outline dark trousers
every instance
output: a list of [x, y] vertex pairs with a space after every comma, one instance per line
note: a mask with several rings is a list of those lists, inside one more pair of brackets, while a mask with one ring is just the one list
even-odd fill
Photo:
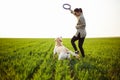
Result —
[[75, 51], [79, 51], [78, 50], [76, 46], [75, 41], [79, 40], [78, 41], [78, 46], [80, 50], [83, 57], [85, 57], [84, 50], [82, 46], [84, 42], [85, 37], [81, 38], [80, 36], [80, 32], [77, 37], [75, 36], [73, 36], [72, 40], [71, 38], [71, 43]]

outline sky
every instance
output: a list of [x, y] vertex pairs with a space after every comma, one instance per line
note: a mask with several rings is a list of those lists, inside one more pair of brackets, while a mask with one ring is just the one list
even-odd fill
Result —
[[86, 22], [86, 26], [87, 36], [85, 37], [120, 37], [120, 15], [119, 17], [120, 11], [120, 0], [0, 0], [0, 38], [53, 38], [63, 36], [61, 37], [67, 38], [71, 38], [76, 32], [75, 26], [77, 22], [77, 18], [70, 13], [70, 11], [63, 9], [62, 5], [65, 3], [69, 3], [71, 6], [72, 10], [74, 10], [74, 8], [82, 8], [83, 10], [83, 14], [85, 18]]

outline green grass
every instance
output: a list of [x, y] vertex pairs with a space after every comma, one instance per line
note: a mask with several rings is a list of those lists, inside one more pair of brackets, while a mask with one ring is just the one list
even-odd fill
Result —
[[[120, 38], [86, 38], [83, 46], [85, 51], [85, 58], [82, 58], [81, 53], [80, 56], [80, 60], [78, 60], [73, 57], [72, 58], [69, 62], [69, 60], [65, 60], [59, 61], [57, 59], [53, 59], [53, 51], [55, 43], [53, 38], [0, 38], [0, 80], [120, 80]], [[63, 44], [68, 48], [73, 51], [74, 51], [70, 42], [70, 39], [68, 38], [63, 38]]]

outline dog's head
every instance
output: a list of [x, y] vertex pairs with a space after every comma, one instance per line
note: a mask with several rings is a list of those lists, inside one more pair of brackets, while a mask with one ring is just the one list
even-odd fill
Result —
[[62, 46], [62, 37], [59, 37], [55, 39], [56, 45], [57, 46]]

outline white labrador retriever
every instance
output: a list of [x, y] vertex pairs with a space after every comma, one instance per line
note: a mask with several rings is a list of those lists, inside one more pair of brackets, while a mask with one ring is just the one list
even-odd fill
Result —
[[62, 44], [62, 37], [59, 37], [55, 39], [55, 43], [54, 52], [53, 50], [54, 54], [52, 55], [58, 54], [58, 60], [69, 59], [70, 59], [70, 55], [75, 56], [77, 58], [79, 58], [79, 55], [74, 53], [74, 52], [71, 51]]

